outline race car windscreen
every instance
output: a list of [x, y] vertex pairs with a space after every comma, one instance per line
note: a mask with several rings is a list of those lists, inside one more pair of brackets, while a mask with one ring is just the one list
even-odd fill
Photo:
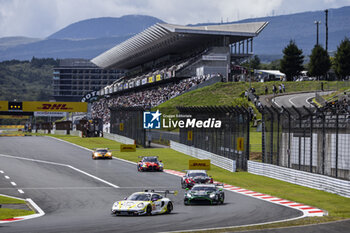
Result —
[[216, 188], [214, 187], [200, 186], [196, 186], [192, 188], [192, 191], [204, 191], [211, 192], [216, 191]]
[[130, 195], [127, 199], [127, 200], [138, 201], [150, 201], [150, 199], [151, 195], [149, 194], [133, 193], [135, 194]]
[[144, 157], [143, 160], [145, 162], [152, 162], [157, 163], [158, 161], [159, 160], [155, 157]]
[[207, 174], [203, 172], [195, 172], [193, 173], [189, 173], [188, 176], [190, 177], [205, 176], [206, 178]]
[[108, 151], [104, 149], [100, 149], [95, 152], [102, 153], [107, 153]]

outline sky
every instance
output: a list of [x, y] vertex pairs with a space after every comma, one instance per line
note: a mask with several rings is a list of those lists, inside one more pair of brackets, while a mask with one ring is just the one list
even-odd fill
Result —
[[179, 24], [190, 24], [227, 21], [230, 22], [255, 17], [260, 17], [294, 13], [300, 12], [322, 10], [329, 8], [337, 8], [350, 5], [350, 0], [0, 0], [0, 37], [15, 36], [24, 36], [38, 38], [44, 38], [65, 27], [72, 23], [85, 19], [101, 17], [119, 17], [130, 14], [140, 14], [153, 16], [159, 18], [168, 23]]

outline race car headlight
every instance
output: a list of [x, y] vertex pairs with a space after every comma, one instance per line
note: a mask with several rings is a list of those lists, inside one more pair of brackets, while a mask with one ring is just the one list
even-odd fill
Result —
[[143, 208], [144, 206], [144, 204], [142, 203], [140, 203], [136, 206], [139, 208]]
[[159, 167], [163, 167], [163, 164], [159, 163]]
[[112, 155], [111, 152], [108, 152], [107, 155], [111, 156]]
[[212, 193], [208, 196], [211, 198], [215, 198], [216, 194], [214, 193]]
[[192, 196], [191, 193], [187, 193], [187, 195], [186, 193], [187, 197], [191, 197]]
[[147, 167], [147, 165], [145, 164], [143, 164], [142, 167]]

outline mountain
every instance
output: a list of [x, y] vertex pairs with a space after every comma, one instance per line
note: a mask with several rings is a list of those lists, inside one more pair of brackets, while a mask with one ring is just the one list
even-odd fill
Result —
[[[90, 59], [109, 49], [119, 43], [129, 38], [135, 34], [159, 22], [164, 22], [161, 20], [151, 16], [135, 15], [128, 15], [118, 18], [107, 17], [90, 19], [81, 21], [71, 24], [46, 38], [41, 40], [34, 40], [30, 43], [18, 43], [18, 38], [0, 38], [0, 61], [16, 59], [19, 60], [29, 60], [33, 57], [42, 58], [46, 57], [57, 58], [83, 58]], [[2, 41], [7, 44], [18, 44], [15, 46], [2, 46]]]
[[39, 38], [35, 38], [23, 37], [18, 36], [16, 37], [6, 37], [0, 38], [0, 51], [10, 47], [14, 47], [18, 45], [26, 44], [36, 42], [41, 40]]
[[[85, 58], [90, 59], [96, 56], [119, 43], [129, 38], [133, 35], [162, 20], [150, 16], [136, 15], [128, 15], [118, 18], [105, 17], [85, 20], [74, 23], [62, 29], [43, 40], [26, 43], [19, 43], [18, 38], [13, 40], [0, 38], [0, 61], [13, 59], [24, 60], [30, 59], [34, 56], [38, 58], [42, 57], [63, 58]], [[305, 56], [309, 55], [311, 50], [316, 42], [316, 26], [313, 21], [321, 21], [319, 32], [319, 40], [321, 45], [325, 46], [325, 16], [324, 11], [314, 11], [295, 14], [266, 17], [248, 19], [239, 21], [237, 23], [260, 21], [269, 21], [268, 25], [254, 41], [254, 53], [259, 55], [262, 61], [270, 61], [281, 57], [283, 48], [288, 44], [291, 39], [296, 41], [296, 43], [303, 51]], [[329, 51], [335, 51], [340, 42], [345, 36], [350, 37], [350, 7], [344, 7], [336, 9], [329, 9]], [[6, 41], [7, 46], [2, 46], [2, 41]]]
[[91, 39], [100, 38], [117, 37], [121, 37], [130, 36], [140, 32], [152, 25], [162, 21], [154, 17], [141, 15], [129, 15], [118, 18], [107, 17], [99, 18], [89, 19], [77, 22], [70, 25], [49, 36], [48, 39]]
[[[304, 55], [309, 55], [316, 42], [316, 26], [315, 21], [321, 21], [319, 28], [319, 43], [325, 48], [325, 39], [326, 35], [325, 22], [325, 15], [324, 11], [315, 11], [313, 12], [307, 12], [295, 14], [250, 19], [239, 21], [242, 22], [269, 21], [268, 25], [254, 41], [254, 53], [261, 55], [268, 55], [275, 58], [279, 56], [281, 57], [283, 48], [288, 44], [290, 40], [295, 40], [297, 46], [303, 50]], [[333, 9], [329, 9], [328, 18], [328, 51], [335, 51], [342, 40], [346, 37], [350, 38], [350, 7], [342, 7], [344, 8]]]

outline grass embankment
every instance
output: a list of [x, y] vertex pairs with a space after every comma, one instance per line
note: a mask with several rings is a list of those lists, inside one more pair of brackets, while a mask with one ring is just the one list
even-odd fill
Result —
[[[240, 172], [232, 173], [212, 165], [212, 169], [208, 172], [215, 180], [240, 187], [271, 195], [282, 198], [320, 208], [329, 212], [329, 216], [318, 218], [309, 218], [286, 223], [273, 224], [272, 227], [289, 226], [299, 225], [345, 219], [350, 217], [350, 198], [346, 198], [341, 196], [301, 186], [296, 185], [281, 181], [262, 176], [251, 174], [247, 172]], [[135, 162], [139, 160], [138, 156], [156, 155], [164, 162], [165, 168], [180, 171], [188, 168], [188, 161], [191, 157], [167, 148], [153, 149], [147, 149], [141, 148], [134, 152], [124, 152], [114, 151], [113, 156]], [[106, 147], [117, 150], [121, 144], [104, 138], [81, 138], [73, 136], [53, 136], [91, 149], [98, 147]], [[258, 229], [262, 227], [256, 227], [253, 229]]]
[[[172, 99], [158, 106], [157, 109], [160, 109], [162, 113], [172, 114], [177, 113], [176, 106], [215, 106], [225, 105], [234, 106], [238, 105], [247, 107], [249, 103], [244, 97], [244, 91], [249, 89], [250, 85], [248, 82], [231, 82], [227, 83], [219, 83], [192, 91]], [[308, 91], [315, 91], [321, 89], [321, 81], [306, 81], [302, 82], [284, 82], [286, 93], [290, 93]], [[268, 94], [272, 94], [272, 88], [275, 84], [277, 88], [282, 82], [265, 82], [267, 83], [252, 82], [251, 85], [256, 91], [256, 95], [265, 95], [265, 87], [268, 87]], [[339, 81], [322, 81], [325, 90], [338, 90], [344, 87], [344, 83]]]
[[[7, 219], [15, 217], [28, 215], [36, 213], [33, 211], [24, 210], [20, 209], [16, 209], [0, 208], [0, 220]], [[7, 204], [26, 204], [26, 202], [22, 200], [11, 198], [3, 196], [2, 197], [0, 193], [0, 205]]]

